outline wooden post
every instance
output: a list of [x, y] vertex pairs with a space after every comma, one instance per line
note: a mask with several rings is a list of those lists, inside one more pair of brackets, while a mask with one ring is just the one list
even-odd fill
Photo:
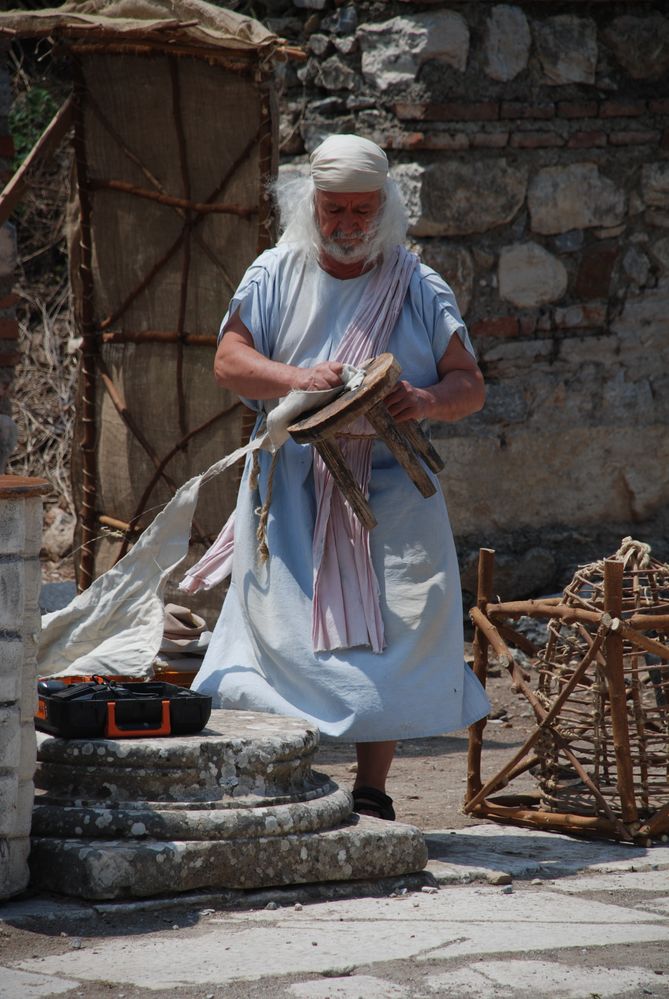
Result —
[[[482, 787], [481, 776], [481, 763], [482, 737], [486, 722], [485, 717], [469, 727], [468, 757], [467, 764], [467, 800], [472, 799]], [[477, 609], [483, 613], [492, 596], [494, 572], [494, 559], [495, 553], [493, 549], [480, 549], [478, 569], [477, 592]], [[488, 652], [488, 640], [480, 628], [476, 625], [473, 642], [474, 654], [474, 673], [485, 688], [487, 676]]]
[[604, 599], [606, 611], [613, 620], [605, 641], [605, 671], [611, 710], [611, 723], [613, 735], [617, 777], [617, 785], [621, 803], [621, 814], [624, 822], [632, 823], [638, 820], [634, 791], [632, 764], [629, 751], [629, 733], [623, 657], [623, 638], [620, 629], [616, 627], [616, 620], [621, 621], [623, 598], [623, 563], [617, 559], [606, 559], [604, 570]]

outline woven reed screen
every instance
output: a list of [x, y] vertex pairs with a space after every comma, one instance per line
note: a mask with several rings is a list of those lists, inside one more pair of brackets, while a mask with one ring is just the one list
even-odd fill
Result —
[[[265, 186], [273, 173], [274, 126], [267, 80], [250, 59], [231, 68], [224, 58], [180, 56], [156, 50], [136, 53], [125, 48], [80, 50], [75, 63], [75, 110], [76, 210], [71, 242], [75, 304], [83, 335], [83, 359], [74, 450], [74, 487], [80, 513], [79, 583], [83, 586], [113, 564], [179, 485], [241, 443], [243, 408], [234, 397], [216, 386], [212, 376], [215, 336], [229, 300], [248, 263], [271, 241]], [[195, 517], [189, 564], [197, 559], [217, 534], [234, 505], [238, 476], [228, 472], [205, 487]], [[220, 605], [221, 593], [195, 598], [195, 606], [211, 618]]]

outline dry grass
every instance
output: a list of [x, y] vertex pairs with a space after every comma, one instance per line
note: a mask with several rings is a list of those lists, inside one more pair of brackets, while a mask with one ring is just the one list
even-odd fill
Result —
[[[46, 505], [58, 505], [69, 512], [73, 509], [70, 470], [78, 360], [76, 335], [70, 300], [65, 232], [65, 219], [70, 167], [70, 149], [66, 142], [53, 158], [31, 177], [30, 187], [13, 219], [17, 230], [18, 256], [15, 289], [22, 297], [17, 312], [22, 360], [16, 369], [12, 390], [14, 419], [19, 431], [18, 445], [7, 469], [12, 473], [46, 478], [54, 487]], [[33, 84], [34, 79], [14, 52], [14, 100], [21, 100]]]

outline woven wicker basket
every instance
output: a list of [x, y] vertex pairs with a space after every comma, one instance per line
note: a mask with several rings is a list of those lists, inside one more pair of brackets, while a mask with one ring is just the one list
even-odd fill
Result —
[[[648, 842], [669, 832], [669, 566], [654, 559], [647, 545], [627, 537], [613, 556], [581, 567], [558, 599], [492, 603], [494, 551], [481, 550], [478, 601], [471, 613], [475, 626], [475, 672], [485, 682], [489, 648], [507, 665], [515, 689], [528, 699], [538, 724], [521, 749], [497, 775], [482, 784], [480, 763], [484, 722], [471, 726], [465, 811], [499, 820], [550, 829]], [[528, 642], [508, 623], [524, 615], [548, 620], [548, 640], [536, 656], [536, 669], [529, 677], [518, 664], [509, 645], [527, 649]], [[528, 770], [538, 780], [538, 793], [490, 797]]]

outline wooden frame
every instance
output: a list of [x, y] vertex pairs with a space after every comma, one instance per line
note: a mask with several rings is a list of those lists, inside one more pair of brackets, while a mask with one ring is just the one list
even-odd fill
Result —
[[[650, 559], [646, 547], [627, 539], [627, 557], [622, 553], [580, 570], [561, 598], [493, 603], [494, 550], [480, 549], [477, 602], [470, 615], [474, 624], [474, 673], [485, 686], [490, 651], [508, 672], [515, 691], [525, 697], [536, 717], [536, 726], [522, 746], [495, 775], [484, 781], [480, 775], [485, 718], [470, 727], [465, 813], [498, 821], [549, 830], [648, 843], [669, 830], [669, 567]], [[550, 697], [529, 678], [508, 645], [515, 644], [525, 652], [533, 651], [531, 643], [508, 623], [524, 615], [552, 622], [554, 651], [562, 640], [569, 663], [550, 661], [549, 644], [541, 655], [543, 678], [549, 677]], [[540, 789], [536, 794], [494, 794], [531, 769], [538, 772]], [[576, 795], [567, 791], [568, 780], [561, 782], [557, 756], [579, 791]], [[569, 641], [563, 642], [560, 629], [568, 628]]]

